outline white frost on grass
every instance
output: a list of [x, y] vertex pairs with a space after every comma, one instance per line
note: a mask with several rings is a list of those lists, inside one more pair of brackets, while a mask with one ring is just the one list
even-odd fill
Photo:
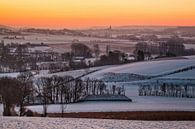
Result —
[[88, 119], [68, 118], [44, 118], [16, 117], [1, 117], [0, 120], [0, 128], [5, 129], [55, 129], [179, 129], [194, 129], [195, 125], [195, 122], [191, 121], [142, 121], [122, 120], [116, 120], [96, 119]]

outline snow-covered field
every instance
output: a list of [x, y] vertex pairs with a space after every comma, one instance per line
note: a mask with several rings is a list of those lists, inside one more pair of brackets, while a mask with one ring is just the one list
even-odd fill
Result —
[[[49, 73], [49, 70], [40, 70], [38, 74], [35, 75], [35, 77], [50, 77], [54, 75], [59, 76], [66, 76], [66, 75], [74, 77], [78, 77], [89, 72], [97, 71], [100, 70], [105, 69], [107, 68], [117, 66], [115, 65], [108, 65], [106, 66], [102, 66], [89, 68], [77, 70], [74, 70], [62, 72], [53, 73]], [[14, 72], [16, 73], [0, 73], [0, 77], [17, 77], [20, 73], [18, 72]]]
[[[44, 34], [28, 33], [28, 35], [25, 35], [24, 39], [5, 39], [3, 35], [0, 35], [0, 39], [3, 40], [4, 40], [5, 43], [22, 43], [22, 44], [30, 42], [31, 43], [40, 43], [51, 44], [68, 43], [72, 43], [73, 40], [78, 39], [80, 41], [84, 41], [82, 42], [87, 41], [85, 42], [90, 41], [118, 41], [116, 40], [102, 38], [88, 37], [80, 36], [64, 35], [56, 35]], [[126, 40], [121, 40], [118, 42], [123, 41], [128, 41]]]
[[[122, 111], [195, 111], [195, 98], [177, 98], [173, 97], [147, 96], [138, 96], [138, 87], [139, 86], [126, 84], [125, 86], [126, 88], [126, 96], [130, 98], [134, 102], [84, 102], [71, 104], [65, 105], [65, 107], [64, 111], [67, 112], [95, 112]], [[61, 106], [59, 105], [49, 105], [48, 108], [48, 112], [52, 112], [59, 113], [61, 112]], [[29, 106], [28, 108], [36, 112], [41, 113], [42, 113], [43, 109], [43, 106], [39, 105], [37, 106]]]
[[107, 73], [132, 73], [142, 75], [158, 75], [173, 71], [190, 66], [194, 66], [195, 64], [195, 59], [192, 59], [192, 57], [189, 59], [181, 59], [167, 60], [151, 61], [147, 61], [134, 63], [122, 65], [120, 66], [112, 67], [105, 69], [99, 71], [88, 75], [88, 77], [95, 78], [101, 78]]
[[191, 121], [146, 121], [118, 120], [95, 119], [88, 119], [68, 118], [38, 118], [12, 117], [0, 117], [0, 128], [3, 129], [53, 129], [194, 129], [195, 127], [195, 122]]
[[195, 44], [184, 44], [185, 48], [188, 49], [195, 49]]
[[[126, 96], [130, 98], [134, 102], [85, 102], [81, 103], [69, 104], [65, 106], [65, 112], [92, 112], [97, 111], [95, 112], [118, 111], [195, 111], [195, 98], [177, 98], [173, 97], [141, 96], [138, 95], [138, 86], [130, 82], [116, 82], [115, 85], [124, 85], [126, 90]], [[189, 66], [195, 66], [195, 60], [194, 55], [190, 57], [185, 57], [189, 59], [179, 59], [169, 60], [153, 61], [141, 62], [129, 64], [118, 66], [106, 66], [93, 68], [88, 71], [99, 69], [102, 69], [98, 71], [93, 73], [91, 73], [85, 77], [98, 78], [102, 78], [104, 74], [108, 72], [125, 73], [135, 73], [143, 75], [157, 75], [176, 70]], [[163, 78], [167, 77], [169, 79], [173, 78], [186, 79], [194, 79], [195, 72], [193, 68], [192, 70], [190, 70], [166, 76]], [[77, 70], [73, 71], [51, 74], [54, 75], [59, 75], [61, 76], [66, 75], [70, 75], [76, 77], [83, 74], [89, 70]], [[61, 112], [61, 105], [49, 105], [48, 112]], [[32, 110], [37, 112], [42, 113], [42, 106], [29, 106], [28, 108], [32, 109]], [[42, 72], [39, 76], [52, 76], [46, 73], [48, 72]], [[114, 83], [107, 83], [111, 85]], [[0, 111], [2, 108], [0, 105]]]
[[[178, 98], [158, 97], [130, 97], [135, 101], [131, 102], [86, 102], [70, 104], [65, 105], [65, 109], [64, 107], [65, 112], [106, 112], [129, 111], [195, 111], [195, 99], [182, 98]], [[61, 111], [61, 105], [49, 105], [48, 108], [48, 112], [51, 113], [60, 113]], [[43, 106], [39, 105], [37, 106], [28, 106], [28, 108], [34, 111], [39, 113], [43, 113]]]
[[[195, 98], [177, 98], [173, 97], [147, 96], [138, 96], [138, 91], [137, 93], [138, 87], [135, 85], [131, 85], [127, 84], [125, 85], [126, 89], [126, 96], [130, 98], [134, 102], [82, 102], [78, 103], [68, 104], [64, 106], [64, 112], [108, 112], [113, 111], [111, 112], [120, 111], [195, 111]], [[61, 111], [61, 105], [48, 105], [48, 112], [51, 113], [60, 113]], [[26, 107], [28, 108], [35, 112], [42, 113], [43, 113], [43, 106], [41, 105], [37, 105], [35, 106], [30, 106]], [[0, 114], [2, 114], [2, 106], [0, 103]]]
[[[129, 85], [128, 83], [125, 85], [126, 89], [126, 96], [130, 98], [133, 102], [107, 102], [84, 102], [78, 103], [68, 104], [64, 106], [64, 112], [108, 112], [113, 111], [111, 112], [122, 111], [195, 111], [195, 98], [177, 98], [173, 97], [147, 96], [138, 96], [138, 86], [134, 85]], [[61, 105], [49, 105], [48, 108], [48, 112], [51, 113], [60, 113], [61, 111]], [[30, 106], [26, 107], [28, 108], [35, 112], [42, 113], [43, 113], [43, 107], [42, 105], [38, 105], [36, 106]]]
[[16, 77], [21, 73], [17, 72], [15, 73], [0, 73], [0, 77]]
[[34, 77], [50, 77], [54, 75], [59, 76], [67, 76], [78, 77], [84, 75], [82, 74], [87, 74], [87, 73], [100, 70], [115, 66], [116, 65], [108, 65], [106, 66], [102, 66], [89, 68], [77, 70], [67, 71], [63, 72], [53, 73], [49, 74], [48, 71], [40, 71], [39, 74], [38, 74]]
[[169, 75], [164, 77], [165, 78], [175, 78], [180, 79], [178, 78], [185, 79], [195, 79], [195, 69], [187, 71], [186, 71], [174, 74]]

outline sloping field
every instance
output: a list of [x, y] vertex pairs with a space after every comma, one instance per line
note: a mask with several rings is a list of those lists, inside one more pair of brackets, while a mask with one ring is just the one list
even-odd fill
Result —
[[171, 78], [175, 79], [173, 78], [182, 79], [195, 79], [195, 69], [187, 71], [186, 71], [174, 74], [169, 75], [162, 78]]
[[188, 59], [189, 58], [185, 59], [164, 60], [154, 61], [147, 61], [134, 63], [122, 65], [121, 66], [117, 66], [104, 69], [88, 75], [87, 77], [94, 78], [103, 78], [104, 75], [110, 73], [126, 73], [142, 75], [151, 76], [159, 75], [174, 71], [181, 69], [186, 67], [193, 66], [195, 65], [195, 59], [191, 57]]

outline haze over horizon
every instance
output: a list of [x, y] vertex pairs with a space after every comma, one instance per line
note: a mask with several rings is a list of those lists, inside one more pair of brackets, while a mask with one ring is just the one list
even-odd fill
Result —
[[49, 28], [83, 28], [97, 26], [107, 26], [111, 25], [114, 26], [135, 25], [148, 26], [146, 25], [159, 26], [195, 26], [195, 0], [160, 0], [156, 1], [152, 0], [138, 0], [134, 1], [130, 0], [92, 0], [60, 0], [56, 1], [52, 0], [15, 0], [11, 1], [5, 0], [0, 0], [0, 24], [5, 25], [17, 27], [26, 27]]

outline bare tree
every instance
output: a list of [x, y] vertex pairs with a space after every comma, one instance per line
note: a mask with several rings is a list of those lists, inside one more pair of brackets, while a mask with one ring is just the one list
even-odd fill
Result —
[[74, 55], [75, 56], [90, 57], [92, 57], [92, 53], [90, 48], [86, 45], [81, 43], [73, 43], [71, 46], [71, 51]]
[[3, 115], [5, 116], [9, 116], [14, 114], [14, 109], [15, 105], [19, 102], [20, 98], [20, 95], [19, 94], [21, 89], [20, 88], [21, 84], [22, 86], [21, 82], [14, 78], [3, 77], [5, 78], [0, 78], [0, 93], [2, 97], [3, 107], [4, 108]]
[[51, 80], [48, 78], [47, 78], [41, 77], [43, 78], [39, 78], [36, 83], [37, 87], [37, 92], [38, 94], [41, 98], [43, 106], [43, 116], [47, 117], [45, 116], [47, 116], [47, 112], [48, 104], [50, 100], [51, 96], [51, 88], [52, 90], [51, 84]]
[[32, 76], [33, 76], [31, 72], [26, 72], [21, 74], [20, 74], [17, 79], [21, 82], [19, 95], [20, 99], [19, 97], [19, 103], [18, 101], [20, 108], [20, 116], [22, 116], [24, 112], [24, 106], [26, 100], [26, 103], [29, 103], [30, 99], [29, 101], [30, 95], [32, 95], [34, 89], [32, 80]]
[[100, 57], [99, 56], [100, 52], [99, 44], [96, 44], [92, 47], [94, 47], [94, 53], [96, 58]]

